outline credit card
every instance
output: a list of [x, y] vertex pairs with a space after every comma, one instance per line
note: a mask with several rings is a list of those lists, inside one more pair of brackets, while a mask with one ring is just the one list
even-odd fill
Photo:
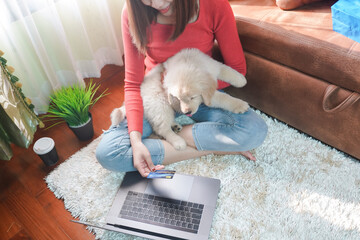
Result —
[[172, 179], [176, 171], [174, 170], [155, 170], [154, 172], [150, 172], [148, 176], [146, 177], [150, 179], [161, 178], [168, 179]]

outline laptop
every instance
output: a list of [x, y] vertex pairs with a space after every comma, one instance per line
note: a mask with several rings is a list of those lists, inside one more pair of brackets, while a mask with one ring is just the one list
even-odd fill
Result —
[[215, 210], [218, 195], [220, 188], [220, 180], [211, 178], [175, 173], [172, 179], [150, 179], [144, 178], [137, 172], [129, 172], [125, 174], [124, 178], [106, 218], [106, 222], [101, 226], [87, 222], [73, 221], [91, 226], [147, 238], [152, 239], [195, 239], [197, 240], [208, 239]]

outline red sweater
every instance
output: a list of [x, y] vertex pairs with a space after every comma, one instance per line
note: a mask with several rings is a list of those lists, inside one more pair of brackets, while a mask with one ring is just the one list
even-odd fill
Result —
[[[145, 56], [139, 52], [132, 42], [131, 36], [129, 32], [127, 11], [125, 7], [122, 16], [122, 31], [124, 47], [125, 63], [125, 99], [126, 113], [128, 121], [128, 129], [129, 133], [134, 130], [142, 133], [143, 121], [143, 110], [142, 99], [140, 93], [140, 86], [143, 80], [145, 72], [144, 67], [148, 71], [159, 63], [162, 63], [182, 49], [187, 48], [196, 48], [211, 56], [214, 40], [218, 42], [225, 64], [231, 67], [244, 75], [246, 74], [246, 63], [242, 48], [237, 31], [233, 12], [227, 0], [199, 0], [200, 8], [198, 19], [194, 22], [187, 25], [183, 33], [174, 41], [167, 41], [173, 30], [173, 26], [155, 23], [151, 25], [152, 39], [147, 45], [147, 52]], [[226, 82], [219, 81], [218, 88], [219, 89], [229, 86]]]

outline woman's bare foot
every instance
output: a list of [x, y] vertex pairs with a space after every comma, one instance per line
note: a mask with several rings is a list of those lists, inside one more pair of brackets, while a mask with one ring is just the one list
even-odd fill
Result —
[[241, 152], [214, 152], [215, 155], [235, 155], [239, 154], [242, 155], [247, 158], [247, 159], [255, 162], [256, 160], [256, 159], [250, 151], [245, 151]]
[[245, 152], [240, 152], [240, 154], [244, 156], [250, 160], [255, 162], [256, 160], [255, 156], [253, 156], [253, 154], [249, 151], [243, 151]]

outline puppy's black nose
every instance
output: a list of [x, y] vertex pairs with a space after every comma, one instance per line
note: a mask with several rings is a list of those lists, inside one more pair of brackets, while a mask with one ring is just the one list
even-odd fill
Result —
[[183, 114], [187, 115], [190, 115], [191, 113], [191, 111], [189, 111]]

